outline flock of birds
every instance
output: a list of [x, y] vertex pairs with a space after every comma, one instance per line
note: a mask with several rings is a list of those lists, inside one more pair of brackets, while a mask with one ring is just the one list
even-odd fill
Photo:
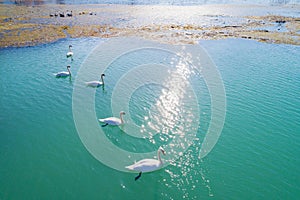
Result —
[[72, 17], [73, 16], [73, 12], [72, 11], [68, 11], [67, 9], [66, 13], [64, 12], [55, 12], [54, 14], [50, 13], [49, 16], [52, 17], [59, 17], [57, 16], [62, 17]]
[[[62, 11], [58, 12], [57, 11], [54, 13], [50, 13], [49, 16], [52, 17], [64, 17], [62, 18], [67, 17], [72, 17], [73, 15], [72, 9], [71, 11], [67, 10], [66, 12], [60, 12]], [[80, 14], [78, 15], [83, 15], [87, 14], [92, 15], [96, 15], [96, 13], [94, 12], [89, 12], [83, 11], [78, 13]]]
[[[163, 162], [161, 159], [161, 153], [165, 155], [166, 154], [163, 148], [161, 147], [160, 147], [157, 152], [157, 159], [143, 159], [131, 165], [124, 167], [127, 169], [132, 171], [139, 172], [138, 176], [135, 177], [135, 180], [138, 180], [141, 176], [143, 172], [149, 172], [157, 170], [161, 168], [163, 164]], [[123, 115], [126, 115], [125, 114], [124, 110], [120, 112], [120, 116], [119, 118], [115, 117], [111, 117], [100, 119], [99, 118], [99, 122], [103, 123], [105, 123], [101, 126], [104, 127], [108, 125], [117, 126], [122, 125], [124, 124]], [[101, 74], [100, 80], [86, 82], [86, 85], [91, 87], [95, 87], [104, 86], [104, 78], [105, 74]], [[57, 78], [70, 76], [71, 77], [70, 65], [67, 66], [67, 71], [57, 72], [59, 73], [54, 74]], [[71, 58], [72, 62], [73, 58], [72, 45], [69, 45], [69, 50], [66, 55], [67, 58]]]

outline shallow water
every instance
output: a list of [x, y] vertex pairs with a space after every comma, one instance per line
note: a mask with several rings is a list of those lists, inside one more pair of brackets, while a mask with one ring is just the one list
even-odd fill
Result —
[[[130, 100], [128, 110], [135, 123], [141, 125], [145, 124], [145, 132], [160, 130], [162, 125], [168, 127], [158, 135], [153, 132], [153, 139], [137, 138], [116, 127], [101, 128], [112, 144], [129, 151], [136, 152], [154, 151], [158, 146], [170, 143], [175, 132], [189, 126], [191, 116], [197, 114], [195, 109], [189, 110], [189, 105], [193, 108], [199, 107], [200, 123], [196, 133], [196, 137], [191, 146], [180, 158], [161, 170], [147, 174], [143, 174], [140, 180], [134, 181], [135, 174], [117, 171], [101, 163], [90, 154], [81, 141], [76, 129], [72, 111], [72, 99], [73, 91], [81, 65], [96, 46], [105, 44], [103, 39], [90, 38], [62, 40], [52, 44], [23, 48], [9, 48], [0, 50], [1, 93], [0, 98], [0, 199], [56, 199], [60, 198], [71, 199], [134, 199], [143, 197], [145, 199], [207, 199], [213, 196], [220, 199], [297, 199], [300, 194], [299, 169], [300, 161], [299, 156], [300, 109], [299, 46], [258, 43], [254, 41], [237, 39], [199, 42], [205, 48], [217, 66], [225, 84], [227, 106], [226, 119], [221, 137], [212, 152], [202, 160], [198, 160], [198, 154], [210, 121], [210, 95], [202, 77], [195, 73], [187, 79], [195, 89], [199, 102], [194, 106], [194, 98], [181, 97], [182, 101], [174, 101], [166, 89], [163, 98], [159, 98], [164, 87], [158, 84], [147, 84], [134, 91]], [[175, 69], [179, 60], [168, 52], [156, 51], [149, 49], [121, 56], [106, 69], [105, 88], [83, 88], [89, 91], [95, 90], [95, 110], [97, 119], [113, 114], [110, 103], [114, 89], [124, 74], [141, 64], [154, 63], [168, 66], [168, 73]], [[53, 73], [65, 70], [65, 66], [71, 64], [72, 78], [54, 78]], [[149, 70], [147, 76], [170, 77], [172, 74]], [[73, 45], [74, 61], [72, 62], [65, 57], [69, 44]], [[156, 103], [173, 105], [167, 113], [161, 111]], [[119, 94], [126, 96], [131, 87], [130, 83]], [[157, 126], [148, 126], [148, 115], [153, 117], [152, 123]], [[184, 136], [195, 132], [191, 129], [183, 131]], [[169, 116], [180, 116], [180, 119], [167, 120]], [[129, 115], [125, 115], [125, 121], [129, 121]], [[179, 120], [186, 122], [173, 124]], [[179, 80], [175, 73], [174, 80]], [[185, 92], [179, 89], [178, 94]]]

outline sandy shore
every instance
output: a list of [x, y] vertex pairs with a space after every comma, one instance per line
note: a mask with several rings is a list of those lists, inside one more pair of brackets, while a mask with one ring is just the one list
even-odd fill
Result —
[[[127, 5], [52, 5], [30, 6], [0, 5], [0, 47], [19, 46], [31, 46], [43, 43], [53, 42], [60, 39], [69, 37], [73, 38], [94, 36], [99, 37], [138, 36], [163, 42], [176, 44], [185, 43], [194, 44], [200, 39], [244, 38], [267, 42], [300, 45], [300, 17], [295, 15], [300, 10], [299, 6], [279, 7], [251, 6], [223, 5], [185, 6], [186, 7], [174, 6], [165, 6], [137, 5], [133, 6]], [[66, 17], [55, 16], [56, 13], [68, 12], [72, 11], [72, 17]]]

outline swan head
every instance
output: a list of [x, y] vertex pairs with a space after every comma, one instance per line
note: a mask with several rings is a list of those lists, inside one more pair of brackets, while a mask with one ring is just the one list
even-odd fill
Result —
[[106, 74], [101, 74], [101, 77], [104, 77], [105, 75]]
[[68, 64], [67, 69], [68, 69], [72, 66], [70, 66]]
[[165, 150], [161, 147], [160, 146], [159, 151], [161, 151], [163, 155], [167, 155], [166, 154]]
[[69, 48], [73, 46], [71, 45], [69, 45]]
[[120, 115], [125, 115], [126, 114], [123, 110], [122, 112], [121, 110]]

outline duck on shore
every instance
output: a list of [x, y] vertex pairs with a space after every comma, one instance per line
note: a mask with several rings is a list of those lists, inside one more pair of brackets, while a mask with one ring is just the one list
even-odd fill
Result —
[[68, 11], [67, 9], [66, 16], [68, 17], [72, 17], [73, 16], [72, 11]]

